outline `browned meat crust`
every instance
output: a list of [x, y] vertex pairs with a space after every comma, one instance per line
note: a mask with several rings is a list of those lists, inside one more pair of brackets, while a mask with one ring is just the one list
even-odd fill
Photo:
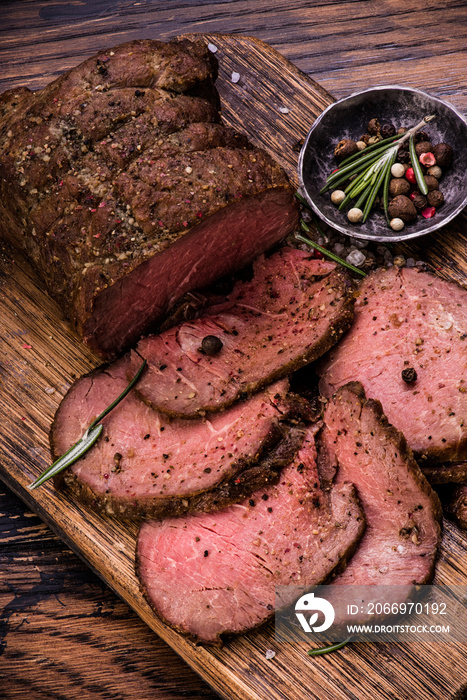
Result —
[[[51, 295], [58, 301], [78, 332], [95, 351], [105, 356], [114, 356], [134, 343], [183, 293], [243, 265], [289, 233], [298, 219], [298, 208], [285, 173], [266, 153], [250, 146], [245, 139], [220, 123], [219, 100], [214, 84], [217, 68], [215, 59], [202, 42], [137, 40], [100, 52], [34, 94], [23, 87], [0, 96], [0, 215], [2, 219], [2, 237], [27, 254]], [[258, 228], [256, 237], [243, 224], [235, 227], [236, 218], [240, 220], [244, 211]], [[225, 227], [229, 228], [230, 250], [225, 243]], [[198, 265], [200, 252], [206, 257], [203, 265]]]

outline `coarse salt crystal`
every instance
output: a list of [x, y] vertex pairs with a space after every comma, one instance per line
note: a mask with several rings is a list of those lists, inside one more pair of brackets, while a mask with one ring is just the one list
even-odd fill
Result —
[[276, 652], [270, 649], [267, 649], [265, 653], [265, 655], [266, 659], [270, 660], [274, 658], [276, 654]]
[[280, 107], [279, 110], [282, 114], [288, 114], [290, 110], [286, 107]]
[[346, 261], [350, 264], [355, 265], [353, 266], [357, 267], [361, 266], [364, 262], [366, 258], [366, 256], [359, 250], [354, 250], [348, 254], [346, 258]]
[[231, 81], [234, 83], [238, 83], [240, 79], [240, 74], [237, 72], [232, 72], [231, 77]]
[[340, 255], [344, 249], [344, 244], [337, 242], [339, 243], [335, 243], [333, 247], [333, 251], [338, 255]]
[[212, 53], [216, 53], [218, 49], [217, 46], [211, 43], [208, 43], [208, 50], [212, 52]]

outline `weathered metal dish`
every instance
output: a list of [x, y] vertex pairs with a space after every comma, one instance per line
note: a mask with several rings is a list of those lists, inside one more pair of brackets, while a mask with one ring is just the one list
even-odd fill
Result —
[[[385, 242], [405, 240], [418, 237], [437, 230], [453, 219], [467, 204], [467, 120], [454, 107], [419, 90], [395, 85], [387, 85], [353, 94], [329, 106], [316, 120], [308, 133], [299, 157], [298, 170], [299, 181], [306, 199], [316, 214], [330, 226], [352, 237]], [[376, 116], [381, 124], [389, 122], [397, 126], [414, 127], [425, 116], [435, 114], [437, 118], [428, 125], [426, 130], [434, 143], [447, 142], [454, 148], [454, 161], [451, 167], [444, 172], [439, 186], [446, 200], [432, 219], [425, 219], [419, 216], [414, 224], [407, 224], [401, 232], [395, 232], [389, 227], [382, 212], [375, 210], [364, 224], [351, 224], [344, 213], [331, 203], [330, 192], [319, 194], [329, 173], [337, 166], [334, 156], [334, 149], [339, 140], [346, 138], [357, 140], [365, 132], [368, 121]]]

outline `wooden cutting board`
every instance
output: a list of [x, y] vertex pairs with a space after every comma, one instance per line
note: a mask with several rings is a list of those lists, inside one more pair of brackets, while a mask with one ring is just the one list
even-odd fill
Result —
[[[49, 464], [48, 431], [56, 409], [73, 380], [100, 363], [73, 335], [58, 306], [45, 294], [33, 271], [19, 255], [4, 252], [0, 256], [0, 443], [1, 447], [0, 476], [108, 585], [140, 615], [143, 620], [187, 661], [218, 693], [229, 700], [305, 700], [372, 700], [379, 698], [398, 700], [444, 700], [467, 697], [467, 648], [415, 642], [395, 645], [353, 644], [336, 653], [315, 659], [308, 658], [306, 646], [282, 646], [275, 643], [273, 625], [231, 641], [222, 649], [199, 648], [158, 621], [142, 597], [133, 570], [137, 528], [98, 515], [56, 492], [50, 483], [31, 493], [26, 485]], [[321, 111], [334, 100], [330, 95], [270, 47], [254, 38], [225, 35], [190, 35], [204, 38], [216, 46], [220, 66], [219, 87], [225, 122], [248, 134], [253, 142], [271, 152], [296, 183], [297, 145]], [[448, 227], [406, 250], [432, 264], [445, 277], [467, 283], [467, 224], [463, 213]], [[467, 583], [467, 535], [446, 522], [436, 577], [437, 583], [462, 584]], [[273, 660], [265, 659], [266, 649], [277, 651]], [[233, 71], [241, 75], [237, 83], [231, 80]]]

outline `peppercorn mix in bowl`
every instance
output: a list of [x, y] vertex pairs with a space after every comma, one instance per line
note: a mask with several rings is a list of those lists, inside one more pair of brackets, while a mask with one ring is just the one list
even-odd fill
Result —
[[[330, 226], [351, 237], [385, 242], [405, 240], [427, 234], [445, 225], [467, 205], [467, 148], [467, 121], [454, 107], [421, 91], [391, 84], [353, 94], [331, 105], [317, 119], [308, 133], [299, 157], [298, 176], [304, 196], [316, 214]], [[379, 158], [379, 153], [386, 154], [387, 159], [375, 178], [362, 179], [368, 167], [361, 165], [358, 173], [354, 173], [356, 163], [372, 163]], [[406, 136], [401, 146], [396, 140]], [[414, 127], [418, 127], [417, 133], [408, 133]], [[355, 196], [349, 200], [349, 192]]]

